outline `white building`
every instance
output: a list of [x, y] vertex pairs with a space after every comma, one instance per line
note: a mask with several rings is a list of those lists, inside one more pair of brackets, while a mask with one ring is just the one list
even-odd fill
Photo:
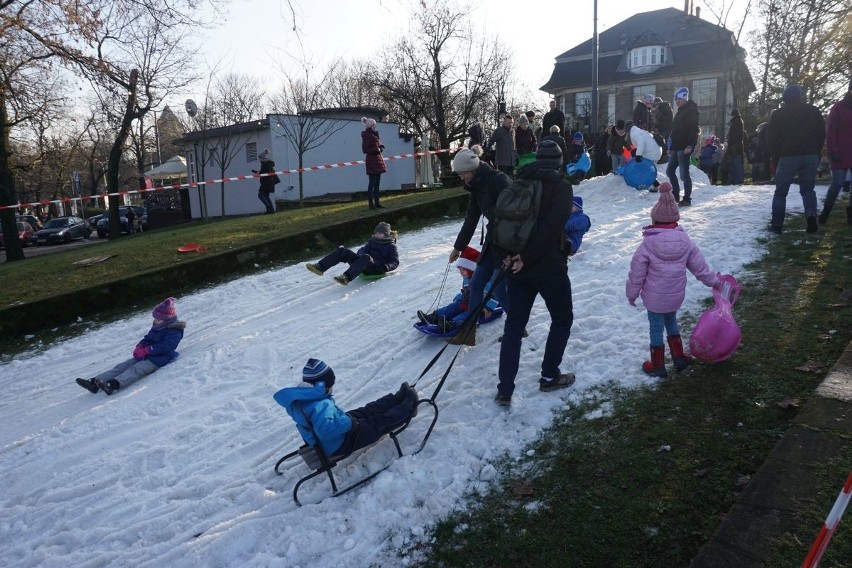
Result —
[[[378, 109], [323, 109], [306, 115], [270, 114], [263, 120], [214, 129], [189, 133], [183, 139], [190, 182], [251, 175], [253, 170], [259, 170], [258, 153], [268, 147], [277, 172], [299, 169], [299, 139], [306, 150], [303, 155], [303, 168], [365, 159], [361, 149], [362, 115], [378, 120], [387, 113]], [[209, 217], [222, 216], [223, 190], [225, 215], [263, 213], [264, 207], [257, 196], [259, 182], [256, 178], [188, 188], [193, 219], [203, 217], [204, 206]], [[303, 172], [303, 193], [305, 199], [367, 191], [367, 178], [365, 164]], [[386, 161], [388, 171], [382, 175], [380, 188], [382, 192], [413, 188], [415, 183], [415, 163], [413, 157]], [[396, 123], [378, 122], [377, 128], [387, 156], [413, 153], [412, 136], [402, 136]], [[299, 173], [279, 174], [281, 180], [272, 196], [273, 201], [299, 201]]]

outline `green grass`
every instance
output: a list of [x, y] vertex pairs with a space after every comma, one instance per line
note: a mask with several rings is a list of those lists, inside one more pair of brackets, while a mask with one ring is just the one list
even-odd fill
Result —
[[[171, 266], [191, 259], [195, 253], [177, 253], [177, 247], [189, 243], [200, 243], [208, 248], [208, 255], [268, 241], [273, 238], [301, 232], [317, 227], [375, 215], [375, 211], [368, 210], [364, 200], [280, 211], [274, 215], [262, 215], [191, 222], [97, 244], [34, 257], [21, 261], [3, 263], [0, 267], [5, 282], [29, 282], [33, 285], [3, 286], [0, 290], [0, 307], [37, 301], [44, 298], [76, 291], [131, 275]], [[404, 194], [388, 194], [383, 197], [383, 204], [390, 210], [420, 203], [460, 193], [459, 187]], [[108, 261], [81, 267], [73, 262], [97, 256], [112, 256]], [[365, 240], [365, 235], [352, 235], [356, 239]]]
[[[434, 526], [434, 544], [425, 551], [424, 566], [556, 566], [632, 567], [687, 566], [702, 545], [707, 542], [738, 496], [791, 423], [797, 410], [782, 403], [793, 398], [804, 404], [852, 338], [852, 307], [848, 296], [852, 266], [852, 229], [837, 216], [815, 236], [789, 232], [779, 238], [767, 239], [768, 256], [750, 266], [735, 313], [743, 334], [743, 344], [731, 360], [715, 365], [698, 365], [651, 389], [626, 390], [612, 385], [596, 390], [588, 400], [556, 417], [552, 426], [532, 446], [532, 457], [521, 451], [521, 461], [505, 460], [499, 464], [505, 479], [488, 495], [474, 495], [456, 512]], [[776, 555], [766, 566], [799, 566], [848, 474], [852, 451], [848, 447], [845, 457], [820, 469], [820, 499], [801, 516], [798, 527], [778, 540]], [[821, 565], [839, 567], [852, 557], [852, 522], [847, 513]], [[826, 365], [819, 373], [806, 373], [795, 369], [810, 359]], [[681, 319], [691, 328], [695, 313]], [[789, 227], [804, 226], [803, 220], [791, 220]]]

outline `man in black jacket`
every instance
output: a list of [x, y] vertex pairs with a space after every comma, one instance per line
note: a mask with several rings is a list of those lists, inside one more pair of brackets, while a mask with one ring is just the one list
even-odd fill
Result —
[[542, 128], [542, 132], [545, 136], [552, 132], [552, 126], [559, 126], [559, 131], [558, 132], [560, 136], [564, 136], [565, 126], [565, 117], [563, 112], [557, 108], [556, 100], [551, 100], [549, 103], [550, 110], [544, 114]]
[[794, 177], [798, 176], [801, 195], [807, 223], [806, 232], [812, 233], [817, 231], [817, 198], [814, 190], [819, 161], [819, 155], [825, 140], [825, 122], [820, 111], [812, 105], [802, 102], [801, 88], [797, 85], [788, 85], [782, 97], [785, 104], [771, 113], [766, 132], [770, 154], [776, 161], [776, 187], [772, 203], [772, 212], [769, 230], [775, 233], [782, 233], [788, 192]]
[[[471, 279], [467, 316], [471, 315], [480, 305], [484, 297], [484, 289], [495, 271], [494, 266], [493, 246], [491, 246], [489, 231], [494, 217], [494, 208], [499, 192], [510, 184], [511, 178], [502, 171], [495, 170], [480, 160], [477, 152], [470, 149], [463, 149], [456, 154], [452, 161], [452, 168], [459, 176], [464, 184], [464, 188], [471, 193], [465, 218], [449, 257], [449, 263], [455, 262], [470, 242], [482, 216], [487, 220], [485, 237], [477, 266]], [[457, 334], [447, 341], [452, 344], [475, 345], [475, 329], [478, 322], [474, 321], [461, 325]], [[492, 294], [508, 314], [508, 305], [505, 279], [492, 290]]]
[[[666, 174], [672, 186], [674, 198], [680, 206], [691, 206], [692, 182], [689, 171], [690, 157], [697, 144], [697, 140], [699, 132], [699, 111], [696, 102], [689, 100], [689, 92], [687, 87], [680, 87], [675, 93], [675, 102], [678, 109], [673, 121], [670, 139], [669, 158]], [[680, 189], [676, 173], [678, 169], [684, 188], [683, 200], [679, 200]]]
[[501, 406], [510, 406], [519, 365], [521, 342], [536, 296], [541, 295], [550, 314], [551, 322], [542, 363], [539, 389], [545, 393], [570, 386], [575, 380], [573, 373], [562, 373], [559, 369], [570, 334], [573, 318], [571, 287], [567, 272], [567, 248], [562, 230], [571, 212], [573, 196], [572, 186], [560, 174], [561, 152], [553, 141], [543, 141], [537, 148], [536, 160], [520, 169], [517, 174], [518, 178], [538, 179], [542, 181], [541, 201], [535, 227], [524, 250], [514, 255], [495, 249], [495, 253], [507, 273], [509, 302], [512, 308], [507, 315], [501, 347], [498, 375], [499, 379], [498, 390], [495, 400]]

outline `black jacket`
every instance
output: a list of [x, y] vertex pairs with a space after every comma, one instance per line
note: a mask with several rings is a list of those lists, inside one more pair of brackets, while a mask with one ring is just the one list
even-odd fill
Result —
[[643, 101], [638, 101], [634, 109], [632, 119], [635, 125], [642, 129], [650, 132], [652, 128], [652, 118], [651, 111]]
[[689, 100], [683, 106], [679, 107], [672, 123], [672, 129], [670, 137], [671, 141], [671, 151], [682, 151], [688, 146], [692, 147], [694, 153], [697, 149], [697, 143], [699, 131], [699, 111], [695, 101]]
[[560, 130], [560, 137], [564, 135], [565, 131], [565, 117], [561, 110], [557, 108], [550, 110], [544, 114], [542, 125], [542, 132], [545, 136], [550, 134], [550, 127], [554, 125], [558, 126]]
[[486, 236], [484, 240], [482, 252], [484, 254], [490, 242], [487, 233], [494, 218], [494, 209], [497, 197], [502, 189], [508, 186], [511, 180], [506, 174], [498, 170], [493, 169], [485, 163], [480, 163], [470, 184], [465, 184], [464, 188], [471, 193], [464, 221], [454, 244], [454, 249], [461, 251], [469, 244], [481, 217], [485, 217], [487, 221], [486, 228]]
[[[556, 168], [542, 161], [536, 160], [517, 171], [517, 178], [542, 179], [542, 192], [537, 221], [526, 247], [520, 254], [524, 266], [523, 270], [538, 273], [564, 273], [567, 269], [567, 257], [569, 248], [564, 236], [563, 229], [571, 213], [573, 201], [573, 190], [571, 185]], [[498, 250], [495, 260], [498, 264], [508, 253]]]
[[668, 102], [664, 102], [655, 104], [655, 130], [661, 133], [666, 133], [671, 130], [673, 119], [673, 111], [671, 106]]
[[766, 129], [766, 134], [770, 155], [775, 158], [780, 157], [820, 154], [825, 140], [825, 121], [819, 110], [813, 105], [796, 101], [786, 101], [782, 106], [771, 113]]
[[[270, 194], [275, 191], [275, 185], [274, 176], [266, 176], [260, 178], [260, 190]], [[259, 173], [262, 174], [271, 173], [275, 171], [275, 163], [271, 160], [262, 160], [260, 164], [260, 169]]]

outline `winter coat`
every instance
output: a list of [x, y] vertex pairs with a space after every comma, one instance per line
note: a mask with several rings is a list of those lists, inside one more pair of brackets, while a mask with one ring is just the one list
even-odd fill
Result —
[[544, 114], [542, 128], [542, 132], [546, 134], [550, 134], [550, 128], [555, 125], [559, 127], [560, 131], [560, 138], [565, 132], [565, 117], [563, 112], [557, 108], [550, 110]]
[[515, 137], [513, 131], [501, 125], [493, 131], [486, 145], [489, 150], [493, 144], [496, 148], [495, 155], [495, 165], [502, 166], [514, 167], [517, 161], [515, 149]]
[[469, 139], [467, 147], [470, 148], [476, 145], [482, 146], [485, 140], [484, 133], [481, 123], [475, 121], [468, 129], [468, 133]]
[[163, 367], [178, 358], [179, 354], [176, 349], [183, 337], [186, 323], [181, 321], [175, 321], [175, 322], [157, 327], [155, 326], [144, 336], [137, 346], [150, 347], [152, 351], [145, 358], [159, 367]]
[[771, 113], [766, 129], [766, 137], [770, 154], [773, 158], [810, 155], [819, 155], [823, 147], [826, 134], [825, 122], [821, 113], [815, 106], [796, 100], [787, 100], [782, 106]]
[[515, 130], [515, 148], [518, 155], [521, 155], [531, 153], [535, 151], [537, 143], [536, 137], [531, 127], [525, 129], [519, 126]]
[[836, 102], [831, 108], [828, 116], [827, 127], [827, 150], [831, 169], [841, 169], [852, 168], [852, 92], [848, 92], [843, 99]]
[[636, 156], [642, 156], [643, 159], [648, 159], [654, 162], [658, 161], [662, 154], [662, 150], [660, 146], [654, 138], [649, 132], [634, 125], [630, 128], [629, 136], [631, 144], [636, 148]]
[[379, 133], [373, 129], [367, 128], [361, 133], [362, 141], [362, 152], [366, 155], [365, 162], [367, 175], [373, 175], [385, 173], [387, 169], [382, 153], [384, 147], [381, 143]]
[[511, 183], [511, 178], [503, 172], [493, 169], [485, 163], [481, 162], [470, 182], [464, 185], [464, 189], [471, 193], [464, 221], [453, 246], [455, 250], [462, 251], [470, 242], [482, 215], [486, 220], [486, 233], [481, 254], [484, 255], [491, 241], [488, 232], [494, 219], [494, 209], [498, 194]]
[[640, 295], [647, 310], [656, 313], [667, 313], [676, 312], [681, 306], [685, 297], [686, 279], [686, 269], [693, 273], [698, 280], [710, 287], [717, 286], [719, 281], [715, 273], [710, 270], [699, 248], [677, 224], [647, 226], [643, 228], [643, 240], [633, 256], [626, 285], [626, 295], [628, 300], [634, 302]]
[[[568, 248], [564, 241], [563, 229], [571, 213], [573, 198], [573, 190], [571, 184], [563, 178], [559, 170], [544, 161], [537, 160], [519, 169], [516, 177], [526, 179], [540, 179], [542, 183], [542, 191], [537, 220], [526, 246], [520, 253], [524, 266], [523, 270], [533, 273], [565, 273], [567, 269], [567, 260]], [[495, 264], [503, 260], [509, 253], [499, 250], [495, 256]]]
[[371, 258], [373, 265], [367, 268], [363, 273], [369, 275], [382, 274], [393, 271], [398, 267], [399, 263], [398, 251], [396, 245], [396, 241], [395, 237], [377, 238], [374, 236], [362, 247], [357, 252], [358, 255], [367, 255]]
[[672, 123], [672, 128], [670, 136], [671, 142], [671, 152], [683, 151], [689, 145], [693, 151], [696, 149], [699, 130], [699, 111], [697, 105], [694, 101], [688, 100], [683, 106], [679, 107]]
[[621, 155], [625, 146], [624, 136], [618, 134], [614, 125], [610, 130], [609, 137], [607, 145], [607, 149], [613, 156], [617, 155]]
[[352, 421], [348, 414], [336, 405], [331, 395], [327, 393], [324, 385], [318, 384], [314, 386], [305, 386], [282, 388], [273, 397], [276, 402], [281, 405], [296, 423], [301, 436], [306, 443], [312, 446], [318, 442], [311, 432], [311, 425], [319, 440], [322, 448], [328, 457], [332, 455], [342, 446], [346, 435], [352, 427]]
[[669, 133], [672, 127], [673, 117], [673, 110], [670, 103], [665, 102], [655, 104], [655, 130], [662, 134]]
[[561, 135], [553, 133], [543, 137], [541, 142], [547, 141], [551, 141], [555, 143], [560, 149], [562, 153], [562, 164], [565, 165], [565, 160], [567, 153], [567, 149], [566, 144], [564, 139]]
[[572, 142], [567, 148], [567, 152], [563, 163], [568, 164], [577, 162], [583, 153], [587, 152], [585, 144], [577, 144]]
[[565, 225], [563, 230], [566, 238], [566, 245], [569, 245], [568, 254], [571, 255], [576, 254], [581, 245], [584, 234], [588, 231], [591, 226], [591, 220], [581, 209], [575, 212], [572, 212]]
[[[260, 178], [260, 190], [267, 193], [273, 193], [275, 190], [275, 180], [277, 176], [266, 176]], [[260, 162], [260, 169], [258, 173], [263, 174], [275, 172], [275, 165], [274, 161], [267, 159], [262, 159]]]
[[[462, 314], [468, 310], [469, 304], [469, 300], [471, 289], [471, 277], [463, 277], [462, 287], [459, 293], [456, 294], [452, 302], [437, 311], [449, 311]], [[493, 312], [499, 305], [497, 301], [492, 298], [486, 304], [485, 308]], [[487, 293], [490, 289], [490, 283], [488, 283], [484, 291]]]
[[732, 156], [744, 156], [744, 122], [740, 116], [735, 116], [730, 119], [727, 141], [727, 153]]
[[634, 109], [632, 118], [634, 125], [644, 130], [649, 131], [652, 129], [652, 118], [651, 111], [642, 100], [636, 102], [636, 105]]
[[699, 155], [699, 165], [705, 167], [710, 167], [718, 163], [718, 148], [709, 137], [707, 142], [701, 149]]

